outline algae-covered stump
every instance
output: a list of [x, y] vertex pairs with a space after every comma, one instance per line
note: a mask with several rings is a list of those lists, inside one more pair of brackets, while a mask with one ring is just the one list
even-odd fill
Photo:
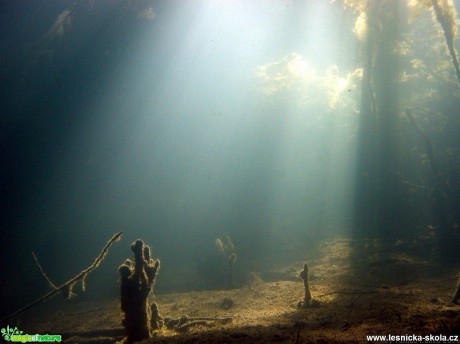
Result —
[[[152, 318], [152, 306], [148, 304], [148, 296], [152, 292], [159, 269], [160, 265], [160, 260], [152, 260], [150, 247], [145, 244], [142, 240], [138, 239], [130, 245], [134, 255], [134, 261], [128, 258], [119, 268], [120, 279], [121, 307], [124, 317], [122, 322], [126, 330], [127, 337], [125, 342], [130, 343], [146, 339], [150, 337], [154, 329], [157, 329], [160, 323], [158, 317], [159, 317], [158, 308], [154, 304], [154, 317]], [[152, 327], [152, 320], [154, 323]]]
[[309, 287], [308, 268], [307, 264], [304, 264], [304, 269], [300, 272], [299, 277], [303, 280], [304, 284], [304, 288], [305, 294], [303, 303], [303, 307], [308, 307], [310, 306], [312, 301], [312, 297], [311, 292]]
[[227, 289], [231, 289], [235, 288], [234, 277], [234, 267], [237, 257], [234, 245], [229, 236], [225, 236], [224, 239], [216, 238], [215, 243], [216, 247], [223, 256], [227, 258], [228, 268]]
[[459, 303], [460, 295], [460, 278], [459, 276], [459, 280], [456, 291], [453, 298], [452, 299], [451, 303], [453, 304], [457, 304]]

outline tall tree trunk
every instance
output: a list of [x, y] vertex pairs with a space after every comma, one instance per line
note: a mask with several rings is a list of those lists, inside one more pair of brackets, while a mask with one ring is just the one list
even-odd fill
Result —
[[369, 1], [367, 11], [367, 38], [363, 46], [364, 64], [360, 118], [360, 133], [358, 149], [357, 172], [355, 203], [355, 227], [363, 234], [383, 234], [388, 237], [395, 233], [401, 223], [399, 188], [399, 182], [397, 177], [398, 159], [398, 140], [396, 126], [398, 110], [398, 101], [396, 85], [396, 80], [398, 72], [398, 61], [394, 49], [394, 43], [398, 36], [398, 0], [388, 0], [383, 2], [377, 1]]

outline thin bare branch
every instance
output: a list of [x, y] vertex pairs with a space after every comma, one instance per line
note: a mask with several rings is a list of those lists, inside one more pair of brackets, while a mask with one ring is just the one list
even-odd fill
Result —
[[33, 257], [37, 266], [44, 277], [47, 281], [53, 290], [54, 289], [58, 289], [58, 288], [50, 279], [47, 275], [43, 268], [39, 262], [37, 257], [36, 256], [34, 252], [32, 252]]
[[[65, 283], [58, 287], [51, 283], [49, 279], [46, 277], [48, 281], [54, 289], [49, 292], [43, 296], [0, 320], [0, 324], [28, 310], [34, 306], [50, 298], [59, 292], [63, 292], [68, 298], [72, 293], [72, 288], [75, 283], [79, 281], [83, 283], [87, 275], [93, 270], [97, 268], [105, 257], [111, 245], [115, 242], [120, 240], [123, 232], [119, 232], [112, 237], [107, 243], [101, 251], [99, 255], [92, 264], [87, 268], [83, 270], [78, 274], [74, 277]], [[46, 276], [43, 269], [41, 268], [41, 272]], [[39, 264], [37, 259], [35, 259], [37, 264], [41, 267]]]

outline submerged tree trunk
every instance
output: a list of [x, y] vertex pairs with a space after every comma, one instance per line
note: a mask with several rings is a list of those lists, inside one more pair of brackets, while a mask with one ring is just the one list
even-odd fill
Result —
[[[357, 165], [355, 197], [355, 211], [354, 215], [355, 227], [361, 235], [377, 236], [383, 238], [394, 239], [411, 229], [414, 218], [403, 211], [410, 200], [404, 198], [400, 176], [405, 173], [401, 166], [398, 118], [400, 113], [398, 91], [398, 56], [394, 48], [399, 37], [398, 26], [398, 0], [389, 0], [385, 1], [369, 1], [366, 9], [367, 27], [367, 35], [363, 47], [363, 73]], [[431, 196], [432, 216], [431, 220], [437, 230], [438, 246], [440, 256], [448, 261], [454, 262], [460, 259], [458, 224], [458, 217], [455, 213], [455, 199], [445, 175], [435, 160], [435, 151], [428, 136], [419, 130], [418, 135], [422, 141], [425, 152], [431, 163], [432, 177], [430, 188], [434, 190]], [[456, 58], [455, 50], [450, 48], [455, 67]], [[417, 129], [416, 120], [412, 118], [413, 125]], [[417, 209], [424, 212], [428, 209]]]
[[394, 52], [394, 44], [398, 36], [398, 0], [392, 0], [384, 2], [370, 1], [367, 8], [367, 35], [363, 51], [364, 63], [360, 119], [360, 133], [358, 149], [356, 190], [355, 197], [355, 227], [362, 233], [378, 235], [391, 236], [401, 225], [399, 181], [397, 175], [398, 161], [398, 139], [396, 125], [399, 109], [396, 82], [398, 71], [398, 61], [397, 56]]
[[454, 10], [453, 3], [446, 3], [446, 7], [453, 6], [444, 13], [441, 8], [438, 0], [433, 0], [431, 1], [436, 18], [436, 19], [441, 26], [443, 30], [445, 40], [449, 53], [451, 57], [452, 63], [455, 70], [458, 83], [460, 84], [460, 69], [459, 65], [456, 51], [454, 45], [456, 29], [456, 25], [455, 18], [456, 11]]

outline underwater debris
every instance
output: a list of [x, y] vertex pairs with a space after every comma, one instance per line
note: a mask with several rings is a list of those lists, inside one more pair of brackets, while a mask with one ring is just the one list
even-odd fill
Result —
[[83, 270], [78, 274], [74, 277], [65, 283], [58, 287], [53, 283], [51, 281], [40, 264], [39, 263], [37, 258], [34, 253], [32, 253], [36, 263], [41, 272], [52, 288], [50, 292], [38, 299], [30, 303], [22, 308], [7, 316], [1, 319], [0, 320], [0, 324], [7, 320], [16, 316], [28, 310], [34, 306], [50, 298], [56, 294], [62, 292], [65, 298], [69, 298], [74, 295], [73, 288], [77, 282], [81, 282], [82, 286], [82, 290], [85, 291], [85, 281], [88, 274], [99, 266], [104, 259], [108, 252], [108, 250], [113, 243], [119, 241], [122, 235], [122, 232], [119, 232], [112, 237], [107, 243], [101, 251], [99, 255], [91, 265], [87, 268]]
[[253, 290], [256, 287], [262, 284], [264, 281], [260, 276], [259, 274], [252, 272], [253, 273], [249, 273], [247, 279], [247, 285], [249, 290]]
[[164, 322], [167, 328], [173, 330], [189, 321], [189, 317], [186, 315], [182, 315], [179, 319], [169, 318], [171, 317], [166, 317], [164, 320]]
[[151, 329], [153, 330], [157, 330], [163, 327], [164, 323], [163, 317], [162, 316], [159, 312], [159, 310], [158, 306], [154, 301], [151, 305], [151, 310], [152, 314], [151, 319], [150, 325], [151, 323]]
[[202, 326], [211, 327], [217, 324], [227, 324], [232, 322], [233, 318], [229, 317], [225, 318], [205, 317], [189, 317], [186, 315], [182, 315], [179, 319], [169, 318], [169, 317], [164, 319], [164, 322], [167, 328], [174, 331], [182, 333], [187, 332], [191, 327], [198, 326]]
[[233, 299], [228, 297], [225, 297], [222, 302], [220, 306], [220, 308], [224, 310], [228, 310], [233, 307], [234, 303]]
[[148, 298], [153, 288], [160, 266], [160, 261], [157, 259], [156, 261], [151, 258], [151, 249], [142, 240], [138, 239], [131, 244], [131, 249], [134, 254], [134, 260], [128, 259], [119, 267], [120, 281], [120, 293], [121, 309], [124, 313], [124, 317], [122, 323], [126, 330], [127, 336], [125, 342], [130, 343], [143, 340], [151, 337], [153, 330], [158, 329], [162, 326], [163, 320], [155, 303], [148, 305]]
[[453, 304], [457, 304], [459, 303], [460, 295], [460, 277], [459, 280], [455, 294], [453, 298], [452, 299], [451, 303]]
[[451, 335], [458, 336], [458, 329], [460, 324], [459, 319], [442, 319], [436, 321], [433, 327], [433, 334], [437, 335], [438, 334], [447, 335], [447, 336]]

